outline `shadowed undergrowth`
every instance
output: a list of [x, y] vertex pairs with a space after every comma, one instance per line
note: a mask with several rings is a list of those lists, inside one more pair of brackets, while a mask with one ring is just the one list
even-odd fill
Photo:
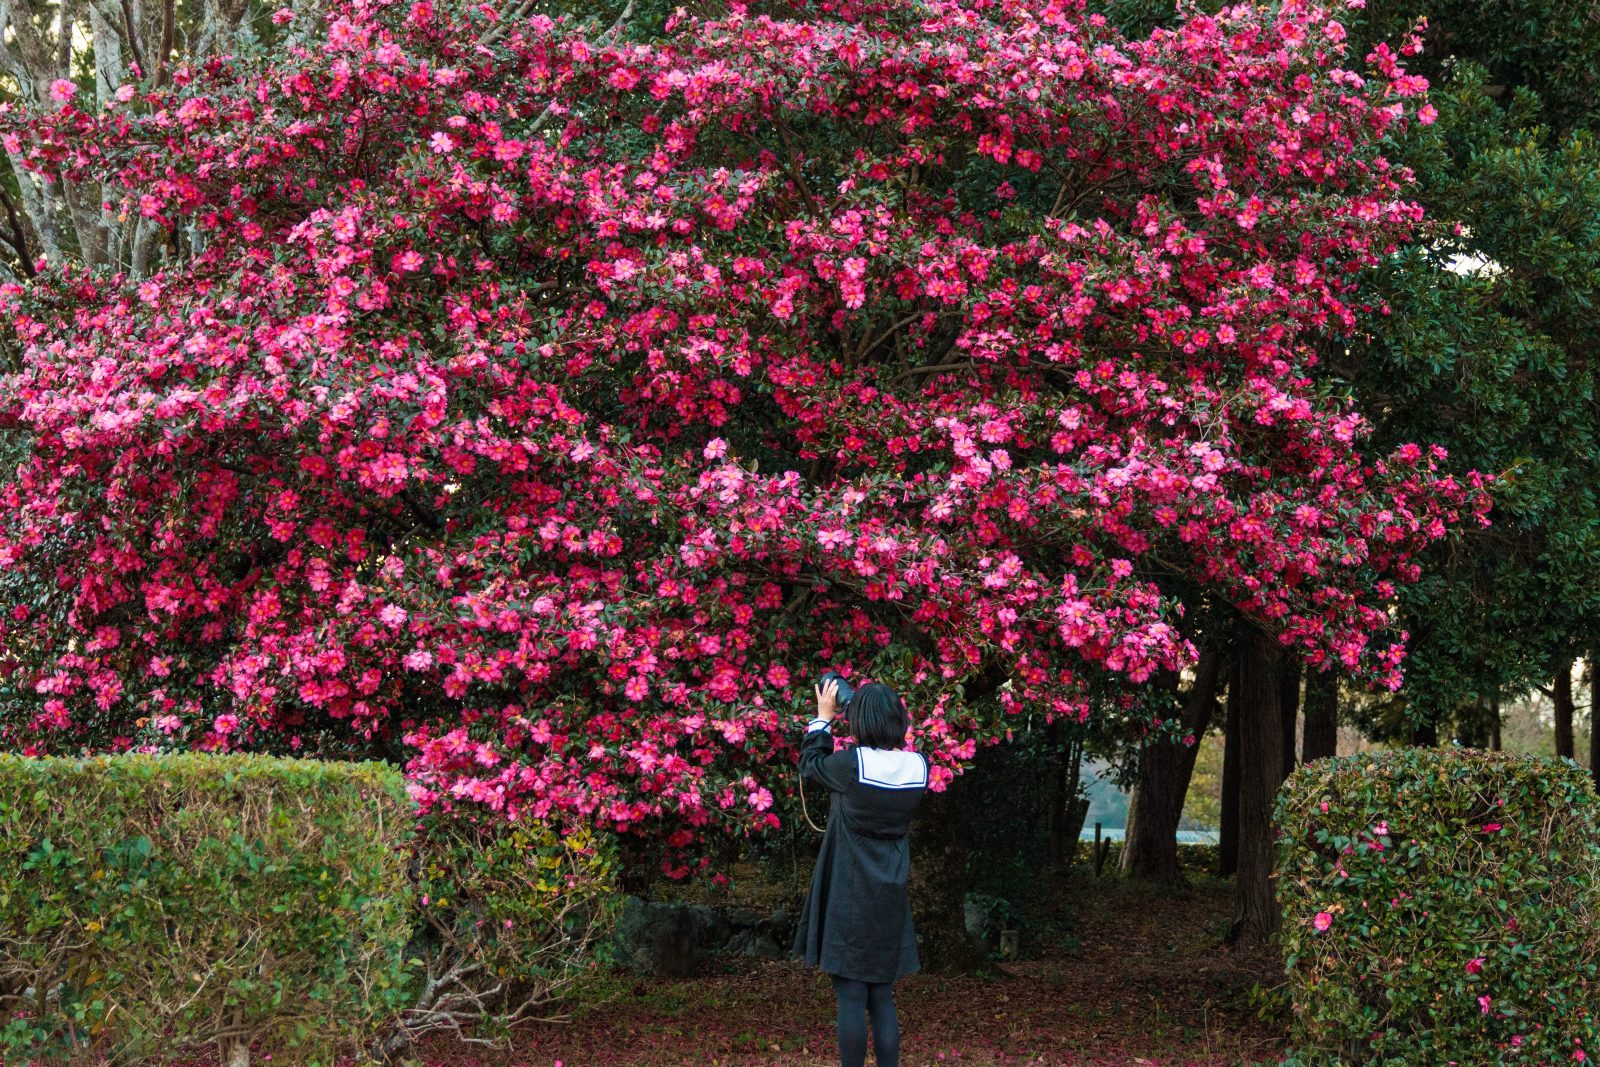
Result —
[[[907, 1067], [949, 1062], [979, 1067], [1001, 1064], [1045, 1063], [1074, 1067], [1150, 1064], [1154, 1067], [1223, 1067], [1275, 1061], [1282, 1048], [1283, 1021], [1258, 1005], [1277, 1000], [1259, 992], [1282, 984], [1281, 962], [1267, 953], [1230, 953], [1217, 946], [1230, 911], [1226, 884], [1209, 880], [1184, 893], [1157, 892], [1111, 879], [1095, 881], [1079, 875], [1056, 895], [1068, 908], [1042, 927], [1055, 932], [1026, 959], [971, 976], [918, 974], [897, 987]], [[567, 1067], [664, 1067], [680, 1065], [815, 1067], [837, 1062], [833, 1048], [831, 990], [821, 975], [794, 964], [737, 960], [706, 978], [677, 981], [610, 973], [592, 979], [564, 1023], [531, 1025], [522, 1030], [512, 1052], [483, 1053], [440, 1042], [422, 1047], [420, 1059], [431, 1067], [547, 1067], [559, 1060]]]

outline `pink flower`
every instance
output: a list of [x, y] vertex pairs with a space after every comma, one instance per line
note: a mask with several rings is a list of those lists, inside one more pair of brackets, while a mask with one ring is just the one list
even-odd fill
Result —
[[1483, 1015], [1489, 1015], [1491, 1011], [1491, 1006], [1492, 1000], [1490, 996], [1486, 995], [1480, 995], [1477, 999]]
[[1484, 833], [1494, 833], [1499, 832], [1502, 828], [1502, 824], [1498, 823], [1489, 823], [1484, 825], [1482, 829]]
[[1485, 960], [1484, 958], [1475, 958], [1466, 963], [1466, 969], [1467, 973], [1475, 975], [1481, 973]]
[[218, 734], [224, 736], [232, 733], [238, 726], [238, 718], [230, 713], [225, 713], [216, 717], [213, 722], [213, 730]]
[[57, 79], [51, 82], [49, 89], [50, 98], [55, 102], [64, 104], [72, 100], [78, 91], [78, 87], [73, 81], [66, 79]]
[[1319, 933], [1327, 931], [1331, 926], [1333, 922], [1333, 915], [1329, 912], [1323, 911], [1316, 914], [1312, 924], [1314, 929]]

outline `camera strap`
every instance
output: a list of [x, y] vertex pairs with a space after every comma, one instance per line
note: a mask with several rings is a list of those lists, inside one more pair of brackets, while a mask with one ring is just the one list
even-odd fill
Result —
[[807, 806], [803, 775], [798, 778], [800, 796], [802, 803], [802, 810], [806, 821], [814, 831], [821, 833], [825, 833], [825, 827], [819, 826], [812, 820]]

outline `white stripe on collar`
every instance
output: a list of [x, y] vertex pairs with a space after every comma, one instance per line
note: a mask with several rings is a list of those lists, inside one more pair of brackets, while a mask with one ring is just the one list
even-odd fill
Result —
[[858, 779], [863, 784], [892, 789], [924, 788], [927, 784], [928, 773], [926, 759], [917, 752], [906, 750], [887, 750], [862, 747], [858, 746], [855, 750], [857, 754]]

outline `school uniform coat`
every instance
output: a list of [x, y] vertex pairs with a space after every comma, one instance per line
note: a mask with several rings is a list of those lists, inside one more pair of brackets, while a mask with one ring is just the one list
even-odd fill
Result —
[[915, 751], [856, 747], [837, 752], [829, 723], [819, 719], [811, 722], [801, 750], [800, 772], [805, 784], [827, 788], [833, 795], [829, 817], [795, 939], [793, 954], [833, 976], [871, 983], [890, 983], [916, 971], [920, 965], [907, 889], [910, 863], [908, 833], [912, 817], [927, 788], [929, 763]]

